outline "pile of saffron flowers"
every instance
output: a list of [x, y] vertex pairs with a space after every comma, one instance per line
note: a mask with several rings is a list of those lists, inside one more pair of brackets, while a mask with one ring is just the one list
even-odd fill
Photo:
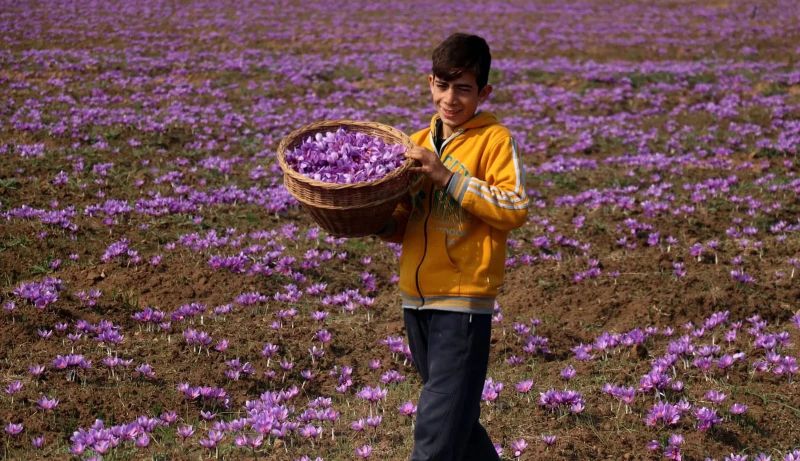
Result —
[[405, 160], [405, 147], [400, 144], [387, 144], [381, 139], [359, 132], [354, 132], [340, 128], [334, 132], [318, 133], [308, 138], [297, 147], [287, 152], [285, 158], [288, 165], [297, 172], [309, 178], [323, 182], [345, 184], [376, 181], [401, 166]]

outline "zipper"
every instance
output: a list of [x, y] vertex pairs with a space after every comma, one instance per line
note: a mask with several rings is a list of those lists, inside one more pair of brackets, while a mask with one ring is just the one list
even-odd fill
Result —
[[[428, 223], [432, 211], [433, 201], [433, 191], [434, 187], [432, 184], [428, 191], [429, 199], [429, 204], [428, 211], [426, 215], [423, 227], [424, 242], [423, 253], [415, 272], [415, 280], [418, 293], [422, 301], [420, 305], [417, 309], [421, 309], [425, 304], [425, 299], [421, 292], [420, 279], [420, 270], [427, 254], [428, 242]], [[441, 159], [444, 151], [449, 142], [464, 132], [466, 130], [462, 129], [451, 134], [451, 136], [444, 140], [441, 146], [441, 149], [437, 149], [436, 144], [433, 139], [434, 134], [433, 130], [429, 133], [430, 143], [433, 147], [435, 152], [441, 161]]]

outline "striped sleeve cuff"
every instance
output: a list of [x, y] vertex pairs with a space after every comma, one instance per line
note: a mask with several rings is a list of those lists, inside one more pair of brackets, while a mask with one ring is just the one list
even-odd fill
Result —
[[454, 172], [451, 178], [447, 187], [447, 193], [451, 196], [460, 204], [461, 204], [464, 196], [469, 184], [470, 178], [456, 172]]

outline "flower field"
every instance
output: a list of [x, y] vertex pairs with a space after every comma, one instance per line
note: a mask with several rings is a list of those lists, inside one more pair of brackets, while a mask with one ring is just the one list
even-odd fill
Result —
[[492, 48], [494, 91], [485, 107], [511, 128], [523, 156], [531, 205], [528, 224], [510, 234], [505, 285], [495, 307], [490, 362], [480, 416], [504, 460], [800, 460], [800, 10], [793, 0], [724, 1], [635, 0], [482, 2], [473, 6], [440, 1], [324, 2], [168, 0], [19, 2], [0, 0], [0, 418], [3, 459], [132, 459], [403, 460], [409, 455], [420, 381], [409, 358], [396, 282], [399, 247], [373, 238], [335, 239], [319, 229], [283, 187], [275, 150], [285, 134], [307, 123], [327, 119], [367, 120], [389, 124], [409, 134], [427, 125], [433, 112], [426, 79], [432, 47], [453, 31], [483, 34]]

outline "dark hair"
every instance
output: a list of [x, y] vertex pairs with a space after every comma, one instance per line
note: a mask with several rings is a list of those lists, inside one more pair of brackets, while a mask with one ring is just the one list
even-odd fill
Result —
[[487, 84], [491, 62], [491, 55], [487, 42], [479, 36], [462, 33], [453, 33], [435, 48], [432, 54], [432, 72], [434, 76], [446, 81], [450, 81], [458, 78], [466, 71], [472, 72], [475, 76], [479, 91]]

